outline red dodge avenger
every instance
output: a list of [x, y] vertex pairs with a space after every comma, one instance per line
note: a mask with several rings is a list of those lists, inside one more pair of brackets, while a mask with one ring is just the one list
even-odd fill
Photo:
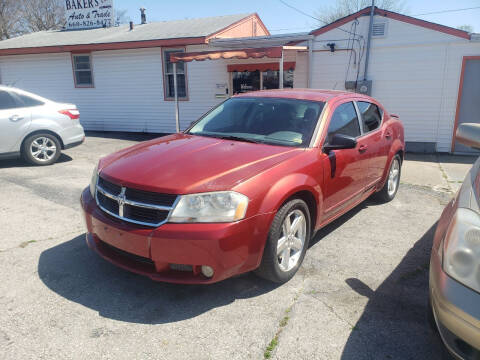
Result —
[[320, 90], [271, 90], [244, 94], [232, 97], [209, 111], [185, 131], [138, 144], [101, 159], [94, 171], [90, 186], [82, 192], [81, 201], [88, 229], [86, 238], [88, 246], [110, 262], [127, 270], [147, 276], [154, 280], [181, 283], [213, 283], [235, 275], [255, 270], [259, 276], [278, 283], [286, 282], [296, 273], [302, 262], [313, 234], [318, 230], [374, 194], [379, 201], [387, 202], [395, 197], [399, 184], [404, 151], [404, 129], [397, 116], [389, 114], [374, 98], [354, 93]]

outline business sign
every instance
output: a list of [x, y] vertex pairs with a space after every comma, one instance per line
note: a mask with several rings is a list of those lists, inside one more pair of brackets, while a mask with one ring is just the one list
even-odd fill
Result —
[[64, 0], [66, 14], [66, 29], [73, 30], [106, 27], [114, 26], [114, 17], [113, 0]]

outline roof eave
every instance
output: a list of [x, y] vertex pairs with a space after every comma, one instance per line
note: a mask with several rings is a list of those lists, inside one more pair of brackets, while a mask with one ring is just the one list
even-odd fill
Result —
[[0, 56], [15, 55], [40, 54], [70, 52], [85, 52], [109, 50], [136, 49], [145, 48], [149, 48], [171, 46], [180, 46], [204, 44], [206, 43], [206, 36], [201, 36], [199, 37], [177, 38], [152, 40], [132, 41], [122, 42], [100, 43], [70, 45], [48, 46], [37, 47], [15, 48], [0, 49]]
[[[443, 25], [430, 22], [391, 11], [382, 9], [375, 7], [375, 14], [389, 18], [425, 28], [469, 40], [471, 39], [470, 35], [468, 32]], [[367, 7], [357, 12], [344, 17], [336, 21], [319, 28], [311, 31], [310, 34], [317, 36], [339, 27], [357, 18], [358, 17], [367, 15], [370, 13], [371, 7]]]

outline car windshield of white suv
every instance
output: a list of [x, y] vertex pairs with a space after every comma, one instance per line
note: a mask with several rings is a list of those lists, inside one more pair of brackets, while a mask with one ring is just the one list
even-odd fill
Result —
[[205, 136], [231, 140], [297, 147], [308, 147], [324, 104], [323, 102], [309, 101], [292, 99], [252, 97], [250, 98], [243, 97], [239, 98], [232, 98], [222, 103], [201, 118], [187, 133], [193, 135]]

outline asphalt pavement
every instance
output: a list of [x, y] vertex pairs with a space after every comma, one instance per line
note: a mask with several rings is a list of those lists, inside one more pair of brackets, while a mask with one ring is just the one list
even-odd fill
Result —
[[[208, 286], [190, 286], [158, 283], [120, 269], [104, 261], [87, 248], [79, 201], [80, 192], [88, 185], [93, 168], [100, 157], [137, 142], [139, 137], [126, 136], [105, 138], [93, 133], [82, 146], [65, 151], [58, 164], [48, 167], [31, 167], [18, 160], [0, 160], [0, 358], [5, 359], [190, 359], [439, 359], [448, 357], [437, 336], [429, 328], [427, 322], [428, 264], [433, 231], [437, 220], [460, 180], [449, 180], [438, 157], [406, 160], [401, 187], [394, 202], [380, 205], [368, 200], [316, 234], [300, 271], [289, 283], [279, 286], [247, 274]], [[460, 179], [465, 174], [474, 158], [463, 158], [446, 163]], [[434, 175], [423, 181], [417, 174], [428, 167]]]

